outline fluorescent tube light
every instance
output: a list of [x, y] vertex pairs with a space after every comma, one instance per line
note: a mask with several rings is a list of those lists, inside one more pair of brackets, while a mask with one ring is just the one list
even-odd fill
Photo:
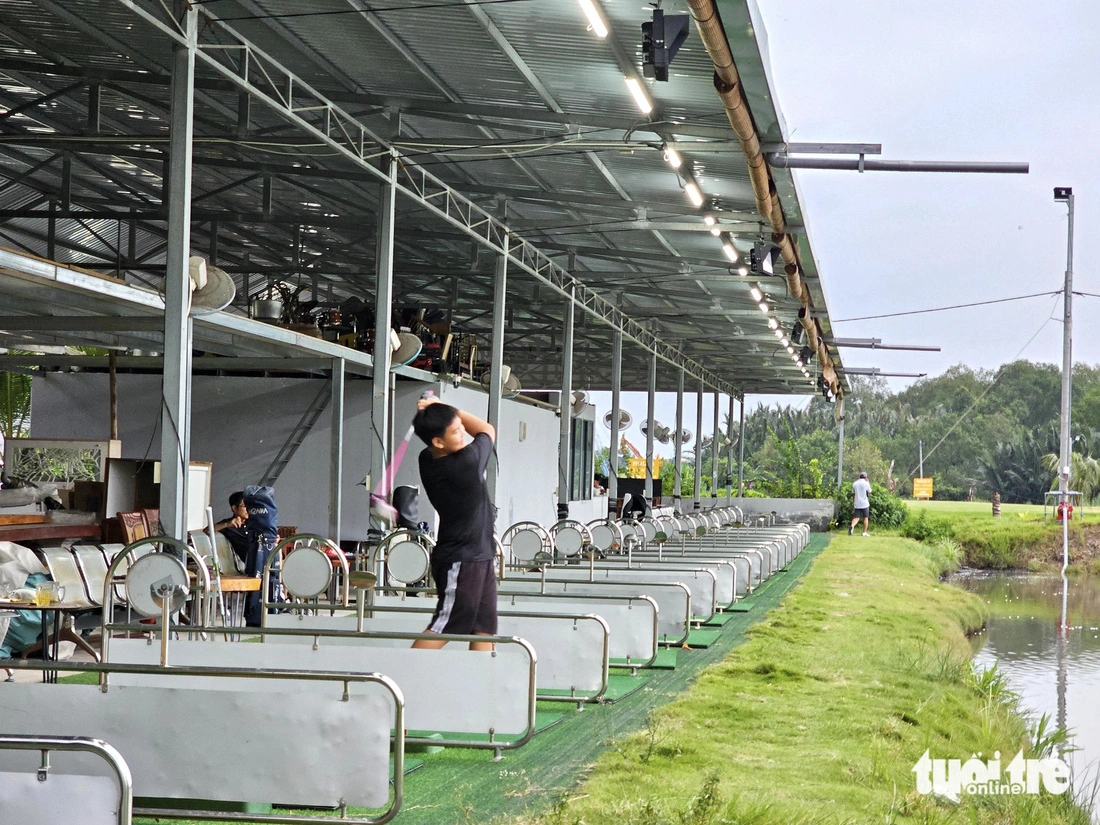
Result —
[[606, 38], [608, 34], [608, 29], [606, 24], [600, 11], [597, 7], [594, 0], [578, 0], [578, 1], [586, 16], [591, 30], [600, 39]]
[[649, 115], [653, 110], [653, 105], [639, 80], [634, 77], [626, 77], [625, 82], [638, 107], [644, 115]]
[[735, 247], [729, 243], [724, 243], [722, 247], [723, 251], [731, 262], [736, 262], [739, 257], [738, 253]]
[[685, 183], [685, 191], [693, 206], [698, 207], [703, 206], [704, 198], [698, 186], [694, 181], [689, 179]]

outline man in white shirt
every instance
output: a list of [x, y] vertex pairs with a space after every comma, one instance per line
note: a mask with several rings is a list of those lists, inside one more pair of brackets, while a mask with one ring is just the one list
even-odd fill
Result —
[[868, 536], [869, 518], [869, 512], [870, 508], [869, 497], [871, 486], [868, 480], [866, 472], [861, 472], [858, 479], [853, 484], [853, 517], [847, 534], [852, 535], [856, 525], [862, 517], [863, 520], [863, 536]]

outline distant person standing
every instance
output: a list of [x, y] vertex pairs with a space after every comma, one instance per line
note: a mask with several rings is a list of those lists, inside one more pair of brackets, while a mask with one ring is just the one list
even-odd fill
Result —
[[868, 480], [866, 472], [861, 472], [858, 479], [853, 484], [853, 517], [847, 534], [852, 535], [857, 524], [862, 517], [863, 521], [863, 529], [862, 536], [868, 536], [869, 518], [870, 507], [869, 496], [872, 487]]

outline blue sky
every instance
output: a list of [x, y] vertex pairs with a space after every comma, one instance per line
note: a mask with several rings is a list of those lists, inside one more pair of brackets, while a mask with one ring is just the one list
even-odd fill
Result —
[[[1066, 262], [1067, 208], [1053, 201], [1053, 186], [1072, 186], [1076, 197], [1074, 290], [1100, 294], [1093, 261], [1097, 253], [1100, 110], [1095, 101], [1100, 74], [1100, 2], [1057, 0], [1042, 7], [1016, 0], [911, 3], [894, 0], [756, 0], [766, 28], [773, 86], [791, 141], [882, 143], [884, 159], [918, 160], [1028, 161], [1032, 170], [1027, 176], [797, 171], [796, 177], [836, 336], [942, 347], [940, 354], [842, 349], [845, 364], [893, 372], [939, 374], [955, 363], [989, 369], [1016, 358], [1061, 364], [1061, 296], [900, 318], [843, 322], [848, 318], [990, 300], [1061, 289]], [[1100, 337], [1092, 331], [1100, 315], [1100, 298], [1074, 297], [1074, 361], [1100, 363]], [[673, 426], [675, 395], [658, 396], [657, 419]], [[624, 394], [624, 406], [639, 420], [645, 416], [645, 394]], [[806, 403], [806, 397], [750, 397], [747, 403]], [[685, 395], [685, 421], [694, 431], [695, 395]], [[610, 406], [610, 393], [592, 393], [600, 417]], [[704, 431], [711, 431], [711, 396], [704, 401]], [[636, 424], [626, 435], [644, 449]], [[890, 379], [898, 390], [913, 379]]]

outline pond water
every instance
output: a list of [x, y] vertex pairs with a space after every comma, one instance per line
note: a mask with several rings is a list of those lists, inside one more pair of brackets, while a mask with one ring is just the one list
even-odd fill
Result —
[[1020, 698], [1023, 708], [1035, 716], [1049, 714], [1051, 727], [1068, 727], [1073, 734], [1073, 744], [1077, 749], [1065, 757], [1072, 767], [1077, 795], [1094, 795], [1093, 821], [1100, 823], [1100, 714], [1100, 579], [1087, 577], [1069, 578], [1065, 604], [1068, 633], [1059, 634], [1063, 609], [1063, 580], [1059, 575], [1047, 576], [1001, 572], [976, 572], [958, 575], [954, 582], [988, 601], [992, 614], [986, 631], [975, 637], [974, 665], [980, 670], [996, 664]]

